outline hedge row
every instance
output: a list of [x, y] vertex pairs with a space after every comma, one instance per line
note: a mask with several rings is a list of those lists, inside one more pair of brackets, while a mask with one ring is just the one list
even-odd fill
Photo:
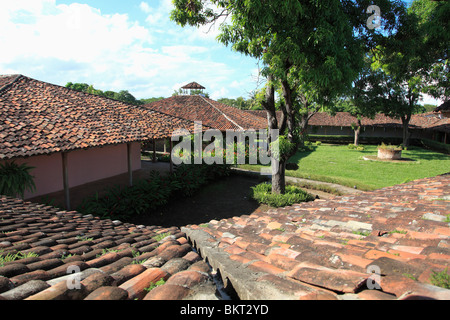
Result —
[[152, 171], [149, 178], [138, 181], [132, 186], [120, 187], [122, 186], [115, 186], [106, 190], [104, 195], [100, 196], [97, 194], [86, 199], [83, 202], [76, 210], [82, 213], [95, 215], [105, 219], [120, 220], [126, 220], [135, 215], [151, 213], [156, 208], [165, 204], [172, 198], [191, 196], [204, 185], [221, 177], [229, 175], [231, 169], [226, 165], [180, 165], [174, 173], [163, 175], [156, 171]]

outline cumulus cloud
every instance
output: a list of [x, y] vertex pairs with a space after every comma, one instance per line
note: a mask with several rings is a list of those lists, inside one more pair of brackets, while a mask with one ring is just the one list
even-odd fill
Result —
[[0, 52], [0, 74], [19, 73], [41, 80], [62, 85], [69, 81], [89, 83], [102, 90], [128, 90], [138, 98], [169, 95], [178, 88], [173, 88], [174, 84], [198, 81], [216, 92], [227, 93], [224, 87], [230, 77], [236, 77], [236, 70], [226, 62], [226, 56], [217, 55], [219, 48], [225, 53], [227, 49], [216, 43], [214, 39], [202, 38], [202, 31], [179, 27], [168, 18], [172, 7], [171, 0], [162, 0], [155, 6], [154, 2], [138, 1], [136, 5], [146, 16], [146, 20], [138, 21], [127, 13], [105, 14], [99, 9], [86, 4], [75, 3], [67, 4], [57, 4], [55, 0], [16, 0], [14, 1], [0, 1], [0, 42], [3, 48]]

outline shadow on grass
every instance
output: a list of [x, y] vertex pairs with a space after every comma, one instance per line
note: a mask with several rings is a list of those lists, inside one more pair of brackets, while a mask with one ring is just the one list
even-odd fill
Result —
[[315, 151], [316, 151], [317, 147], [318, 146], [310, 146], [301, 151], [299, 151], [293, 156], [289, 159], [288, 163], [297, 163], [302, 159], [307, 157]]

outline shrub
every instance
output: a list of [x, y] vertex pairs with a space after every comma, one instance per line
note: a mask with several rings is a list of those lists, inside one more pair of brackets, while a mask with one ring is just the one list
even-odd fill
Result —
[[350, 144], [348, 144], [347, 148], [351, 150], [363, 151], [365, 150], [364, 146], [360, 145]]
[[34, 178], [29, 171], [34, 168], [25, 164], [18, 165], [14, 161], [10, 162], [7, 162], [3, 164], [0, 164], [0, 194], [15, 197], [19, 196], [23, 198], [25, 190], [31, 191], [35, 190]]
[[391, 145], [387, 145], [383, 143], [377, 147], [379, 148], [377, 149], [392, 150], [402, 150], [402, 147], [401, 146]]
[[76, 210], [82, 213], [95, 215], [105, 219], [121, 219], [125, 220], [132, 216], [150, 212], [158, 207], [167, 203], [171, 197], [180, 196], [191, 196], [203, 185], [215, 179], [229, 174], [229, 166], [223, 165], [182, 165], [177, 168], [175, 173], [162, 176], [158, 171], [152, 171], [149, 178], [136, 182], [134, 186], [128, 187], [115, 186], [106, 190], [105, 194], [101, 196], [97, 194], [86, 199], [83, 202]]
[[314, 200], [313, 196], [301, 189], [294, 186], [287, 185], [286, 187], [285, 194], [273, 194], [271, 191], [273, 186], [269, 183], [265, 182], [257, 185], [251, 188], [252, 192], [251, 197], [261, 204], [266, 204], [272, 207], [280, 207], [289, 206], [295, 203], [310, 201]]
[[286, 166], [286, 170], [292, 170], [294, 171], [299, 169], [299, 167], [297, 163], [287, 163]]
[[171, 155], [169, 154], [171, 153], [165, 153], [159, 156], [158, 157], [158, 161], [163, 162], [170, 162]]

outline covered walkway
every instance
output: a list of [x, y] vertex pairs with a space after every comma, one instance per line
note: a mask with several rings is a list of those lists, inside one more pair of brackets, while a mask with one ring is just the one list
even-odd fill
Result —
[[[122, 174], [92, 182], [82, 185], [70, 188], [70, 194], [73, 211], [81, 204], [84, 199], [97, 193], [100, 195], [108, 188], [116, 185], [127, 186], [129, 182], [129, 178], [128, 173]], [[133, 172], [133, 181], [136, 181], [140, 179], [144, 179], [148, 177], [151, 171], [155, 170], [164, 173], [170, 171], [170, 166], [168, 162], [156, 162], [154, 163], [150, 160], [141, 160], [141, 169]], [[25, 200], [27, 201], [42, 203], [48, 203], [54, 206], [64, 208], [64, 190], [52, 193], [46, 195], [28, 199]]]

